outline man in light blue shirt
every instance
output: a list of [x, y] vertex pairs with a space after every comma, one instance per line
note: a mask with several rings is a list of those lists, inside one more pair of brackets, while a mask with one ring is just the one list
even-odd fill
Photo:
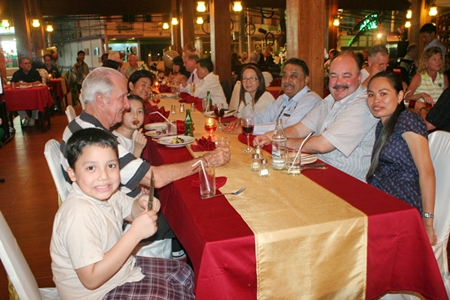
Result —
[[[255, 120], [254, 134], [261, 134], [274, 129], [277, 119], [283, 119], [283, 127], [287, 127], [295, 124], [301, 121], [307, 114], [310, 111], [319, 104], [322, 100], [320, 96], [308, 88], [309, 79], [309, 68], [303, 60], [296, 58], [292, 58], [287, 61], [283, 70], [282, 81], [282, 87], [284, 94], [278, 97], [278, 99], [268, 106], [264, 112], [258, 112], [254, 113], [254, 122]], [[241, 131], [240, 124], [240, 119], [230, 123], [224, 131], [237, 133]]]

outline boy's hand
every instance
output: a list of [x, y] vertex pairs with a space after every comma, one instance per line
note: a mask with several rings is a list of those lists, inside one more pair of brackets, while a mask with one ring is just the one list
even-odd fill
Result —
[[131, 224], [130, 231], [134, 232], [139, 238], [140, 240], [145, 239], [155, 234], [157, 230], [157, 214], [158, 213], [153, 210], [149, 210], [151, 211], [146, 211], [142, 213], [135, 218]]
[[[148, 206], [149, 197], [148, 192], [147, 194], [143, 194], [139, 197], [138, 201], [139, 205], [142, 209], [147, 210]], [[155, 212], [158, 212], [160, 209], [161, 205], [159, 199], [158, 199], [155, 197], [153, 197], [152, 208]]]

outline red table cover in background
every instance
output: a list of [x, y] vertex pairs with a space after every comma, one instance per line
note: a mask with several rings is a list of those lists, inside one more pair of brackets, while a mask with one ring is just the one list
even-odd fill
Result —
[[[61, 99], [63, 99], [65, 96], [68, 90], [69, 90], [66, 83], [67, 83], [65, 79], [61, 78], [56, 78], [54, 79], [50, 79], [49, 83], [48, 81], [48, 86], [51, 87], [56, 96], [57, 96]], [[65, 87], [62, 86], [65, 85]]]
[[[368, 255], [366, 299], [373, 299], [381, 296], [389, 290], [409, 290], [416, 291], [430, 299], [446, 299], [447, 297], [440, 273], [419, 214], [416, 209], [330, 166], [327, 171], [307, 170], [303, 174], [323, 187], [332, 192], [363, 212], [368, 216]], [[209, 201], [207, 205], [199, 198], [198, 190], [190, 185], [194, 175], [171, 183], [158, 191], [165, 216], [177, 236], [186, 249], [194, 267], [196, 284], [195, 290], [197, 299], [256, 299], [256, 264], [254, 235], [248, 226], [223, 196]], [[167, 164], [193, 159], [185, 147], [170, 149], [149, 141], [149, 158], [153, 165]], [[334, 272], [331, 265], [329, 272]]]
[[8, 111], [29, 110], [40, 110], [43, 114], [46, 107], [51, 107], [54, 103], [50, 93], [47, 86], [43, 84], [43, 86], [28, 88], [5, 89], [4, 91], [3, 100], [5, 100]]

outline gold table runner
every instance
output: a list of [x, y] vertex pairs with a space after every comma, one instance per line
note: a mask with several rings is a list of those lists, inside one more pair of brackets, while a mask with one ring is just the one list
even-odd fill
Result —
[[[241, 152], [245, 146], [237, 140], [237, 135], [218, 134], [231, 137], [231, 163], [216, 169], [216, 176], [227, 176], [227, 183], [220, 191], [224, 193], [234, 191], [245, 185], [246, 189], [240, 196], [227, 196], [228, 201], [243, 218], [255, 235], [257, 275], [257, 299], [364, 299], [366, 286], [367, 234], [367, 216], [338, 197], [304, 176], [294, 177], [290, 176], [284, 171], [275, 171], [270, 169], [271, 175], [267, 178], [261, 178], [254, 172], [249, 169], [251, 158], [250, 154]], [[205, 119], [201, 113], [194, 113], [195, 137], [199, 138], [206, 133], [203, 129]], [[268, 153], [263, 154], [269, 158]]]

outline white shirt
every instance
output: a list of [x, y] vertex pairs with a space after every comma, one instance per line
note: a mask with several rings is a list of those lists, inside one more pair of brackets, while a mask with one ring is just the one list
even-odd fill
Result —
[[378, 120], [372, 115], [367, 104], [367, 89], [361, 85], [356, 91], [347, 97], [339, 101], [335, 101], [332, 95], [328, 96], [302, 120], [303, 125], [315, 132], [315, 136], [321, 135], [337, 149], [324, 154], [317, 154], [318, 158], [341, 170], [346, 173], [364, 181], [370, 165], [371, 156], [375, 138], [375, 130]]
[[208, 90], [209, 92], [210, 90], [213, 105], [221, 103], [224, 105], [224, 108], [228, 108], [228, 104], [222, 87], [220, 83], [218, 75], [212, 74], [214, 73], [210, 73], [202, 79], [197, 85], [196, 83], [195, 91], [194, 93], [190, 92], [190, 94], [201, 99], [206, 98]]
[[240, 118], [244, 116], [250, 115], [254, 113], [255, 112], [264, 112], [268, 106], [274, 102], [275, 100], [272, 94], [271, 93], [266, 91], [260, 97], [254, 106], [252, 104], [252, 98], [250, 94], [251, 93], [246, 92], [244, 95], [244, 99], [245, 103], [240, 101], [238, 107], [237, 112], [237, 117]]
[[368, 78], [370, 74], [369, 73], [366, 69], [363, 69], [361, 70], [362, 78], [361, 82], [363, 82]]
[[278, 97], [277, 100], [271, 103], [264, 112], [256, 112], [254, 115], [255, 125], [254, 130], [254, 134], [262, 134], [274, 129], [277, 119], [281, 118], [283, 127], [285, 128], [293, 125], [299, 122], [317, 105], [321, 102], [322, 98], [317, 94], [309, 90], [308, 86], [306, 86], [291, 99], [286, 95], [284, 94]]

